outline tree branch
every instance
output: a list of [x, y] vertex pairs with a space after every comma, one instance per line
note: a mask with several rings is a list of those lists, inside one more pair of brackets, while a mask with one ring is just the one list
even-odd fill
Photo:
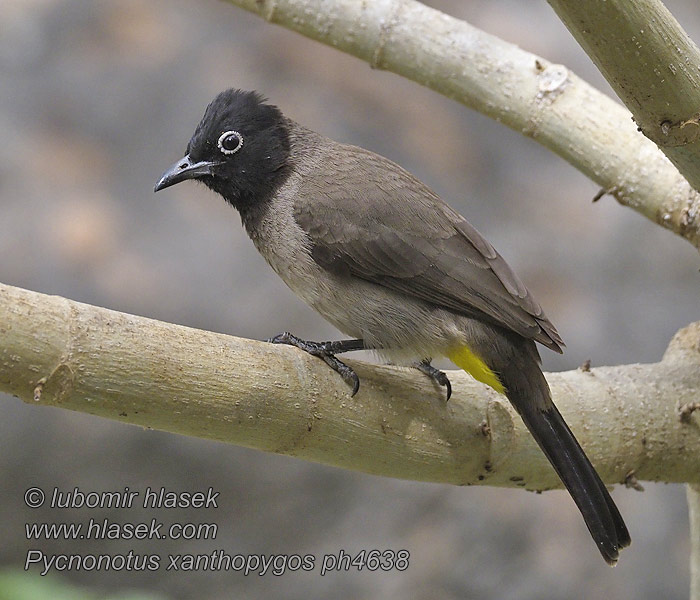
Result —
[[660, 147], [665, 154], [696, 189], [700, 188], [700, 51], [673, 16], [659, 0], [596, 0], [584, 3], [577, 0], [549, 0], [549, 3], [631, 112], [643, 133]]
[[[450, 372], [455, 395], [446, 406], [442, 392], [417, 370], [352, 362], [363, 382], [359, 394], [351, 399], [346, 385], [324, 363], [297, 350], [151, 320], [0, 284], [0, 389], [27, 402], [56, 406], [156, 429], [217, 440], [380, 475], [425, 481], [545, 489], [559, 486], [558, 479], [506, 399], [459, 372]], [[597, 368], [548, 375], [554, 399], [606, 482], [623, 482], [632, 471], [638, 479], [700, 483], [700, 416], [697, 411], [684, 421], [679, 416], [680, 407], [695, 400], [700, 386], [700, 324], [693, 324], [676, 335], [661, 363]]]
[[691, 581], [690, 590], [690, 600], [700, 600], [700, 485], [687, 485], [687, 498], [689, 506], [689, 523], [691, 548], [690, 559], [690, 577]]
[[654, 144], [638, 132], [629, 112], [617, 103], [581, 80], [564, 66], [551, 63], [470, 25], [412, 0], [377, 0], [369, 3], [352, 0], [227, 0], [264, 18], [365, 60], [373, 67], [391, 71], [413, 80], [485, 114], [538, 141], [578, 168], [624, 205], [629, 206], [653, 221], [675, 232], [700, 249], [700, 196]]

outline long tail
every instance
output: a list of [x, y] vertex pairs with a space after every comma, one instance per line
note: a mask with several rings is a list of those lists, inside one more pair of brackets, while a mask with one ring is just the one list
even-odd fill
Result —
[[[510, 360], [499, 362], [504, 367], [494, 370], [502, 386], [499, 391], [505, 394], [521, 416], [525, 424], [552, 465], [578, 507], [593, 539], [606, 562], [612, 566], [617, 562], [620, 550], [630, 544], [630, 535], [618, 509], [605, 486], [561, 415], [552, 402], [548, 385], [539, 366], [539, 357], [533, 342], [520, 338], [516, 347], [510, 346]], [[460, 367], [464, 368], [458, 355], [451, 353], [450, 358]]]
[[[604, 559], [612, 566], [617, 562], [620, 550], [630, 544], [630, 535], [618, 509], [605, 486], [555, 406], [547, 410], [532, 409], [527, 402], [520, 413], [527, 427], [547, 457], [576, 503], [593, 538]], [[509, 399], [517, 406], [510, 394]]]

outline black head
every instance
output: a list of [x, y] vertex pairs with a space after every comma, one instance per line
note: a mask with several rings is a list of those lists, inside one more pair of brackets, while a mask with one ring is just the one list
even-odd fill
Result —
[[289, 144], [288, 129], [285, 119], [277, 107], [265, 103], [265, 99], [259, 93], [230, 89], [219, 94], [208, 106], [203, 117], [189, 143], [184, 157], [165, 172], [155, 187], [155, 192], [188, 179], [199, 180], [218, 193], [239, 210], [243, 210], [268, 199], [285, 179], [289, 169]]

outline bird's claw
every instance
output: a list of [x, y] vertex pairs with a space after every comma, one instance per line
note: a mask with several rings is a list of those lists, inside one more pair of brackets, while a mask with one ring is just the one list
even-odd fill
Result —
[[348, 385], [352, 386], [351, 397], [356, 395], [360, 386], [360, 379], [352, 368], [338, 359], [331, 351], [334, 343], [328, 342], [316, 342], [304, 340], [288, 332], [284, 332], [266, 340], [268, 343], [292, 345], [314, 356], [321, 358], [330, 367], [339, 374]]
[[430, 364], [430, 360], [425, 360], [416, 364], [415, 368], [427, 375], [438, 384], [446, 388], [446, 403], [451, 397], [452, 389], [450, 380], [444, 372], [434, 367]]
[[287, 332], [282, 333], [274, 336], [265, 340], [266, 343], [279, 344], [284, 344], [295, 345], [292, 340], [292, 338], [297, 339], [291, 333]]

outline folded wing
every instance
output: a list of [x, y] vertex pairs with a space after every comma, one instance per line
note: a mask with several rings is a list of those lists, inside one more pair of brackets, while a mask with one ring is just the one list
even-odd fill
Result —
[[[357, 277], [464, 315], [489, 321], [560, 352], [563, 343], [556, 330], [524, 285], [489, 242], [463, 218], [416, 178], [387, 159], [359, 148], [344, 145], [341, 153], [328, 153], [319, 168], [305, 177], [294, 205], [294, 218], [309, 237], [313, 259], [322, 267], [339, 275]], [[333, 162], [338, 155], [343, 156], [342, 162]]]

